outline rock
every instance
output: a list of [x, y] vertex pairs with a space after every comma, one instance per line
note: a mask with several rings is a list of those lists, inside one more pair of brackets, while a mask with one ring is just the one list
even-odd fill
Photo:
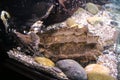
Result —
[[92, 3], [87, 3], [85, 8], [87, 8], [85, 9], [94, 15], [98, 13], [99, 11], [98, 7], [96, 7], [98, 6]]
[[[94, 15], [93, 15], [85, 10], [84, 10], [80, 8], [81, 9], [79, 9], [75, 12], [73, 16], [71, 16], [74, 20], [75, 18], [75, 22], [80, 25], [83, 26], [87, 25], [89, 30], [89, 32], [90, 32], [100, 37], [99, 40], [100, 45], [104, 47], [105, 46], [110, 45], [114, 43], [114, 37], [115, 35], [114, 34], [116, 31], [115, 27], [111, 27], [110, 22], [112, 18], [109, 14], [109, 12], [104, 10], [101, 10], [98, 14]], [[94, 19], [91, 20], [95, 21], [94, 23], [91, 22], [90, 24], [90, 21], [87, 19], [91, 18], [92, 16]], [[98, 18], [97, 20], [97, 22], [95, 18]], [[94, 24], [95, 23], [95, 25], [90, 25], [92, 24]], [[89, 25], [88, 22], [88, 20], [89, 21]]]
[[55, 62], [62, 59], [73, 59], [84, 64], [85, 63], [87, 63], [91, 61], [92, 59], [92, 61], [96, 61], [95, 55], [97, 57], [102, 54], [101, 53], [97, 48], [96, 46], [98, 43], [99, 36], [94, 35], [89, 33], [88, 30], [87, 26], [85, 26], [81, 28], [76, 27], [68, 28], [69, 27], [62, 28], [58, 30], [54, 30], [54, 31], [51, 30], [39, 35], [41, 40], [40, 39], [40, 44], [43, 44], [44, 48], [45, 51], [43, 52], [45, 55], [45, 57], [49, 58], [53, 61]]
[[66, 21], [66, 25], [71, 28], [73, 27], [82, 28], [85, 26], [82, 26], [76, 23], [74, 19], [72, 18], [68, 18]]
[[[99, 42], [103, 47], [106, 46], [113, 45], [115, 41], [115, 38], [116, 34], [115, 33], [117, 32], [115, 27], [111, 27], [107, 22], [105, 22], [108, 21], [109, 18], [106, 18], [106, 21], [105, 20], [104, 18], [100, 16], [102, 18], [102, 22], [101, 20], [100, 23], [93, 26], [94, 25], [89, 25], [88, 27], [90, 32], [100, 37], [98, 41], [99, 41]], [[101, 21], [103, 24], [104, 25], [101, 25]], [[90, 23], [90, 20], [89, 21]], [[93, 19], [93, 21], [94, 21], [94, 20]]]
[[53, 63], [50, 59], [43, 57], [35, 57], [34, 59], [37, 63], [42, 64], [45, 66], [54, 67], [55, 66], [54, 61]]
[[79, 25], [77, 24], [76, 24], [75, 20], [71, 18], [68, 18], [66, 21], [67, 26], [70, 27], [77, 27]]
[[70, 59], [64, 59], [66, 60], [61, 60], [56, 63], [57, 66], [67, 75], [70, 80], [87, 80], [87, 75], [85, 71], [82, 66], [75, 61]]
[[114, 26], [118, 26], [120, 24], [116, 23], [118, 22], [112, 21], [109, 23]]
[[109, 75], [110, 71], [110, 69], [104, 66], [97, 64], [91, 64], [87, 66], [86, 65], [85, 69], [87, 73], [88, 76], [88, 80], [116, 80], [111, 76]]
[[87, 20], [88, 23], [92, 25], [95, 25], [101, 22], [102, 22], [102, 21], [101, 17], [97, 17], [95, 16], [93, 17], [89, 17]]
[[103, 74], [90, 73], [88, 75], [88, 80], [117, 80], [111, 76]]
[[103, 53], [104, 54], [109, 54], [109, 51], [108, 50], [104, 50]]
[[118, 80], [120, 80], [120, 62], [118, 62], [118, 75], [117, 76]]
[[98, 64], [89, 64], [89, 65], [85, 67], [86, 72], [88, 73], [95, 72], [96, 73], [109, 75], [110, 71], [109, 68], [106, 67]]
[[38, 33], [43, 25], [43, 21], [37, 20], [39, 21], [37, 21], [30, 27], [30, 31], [28, 32]]

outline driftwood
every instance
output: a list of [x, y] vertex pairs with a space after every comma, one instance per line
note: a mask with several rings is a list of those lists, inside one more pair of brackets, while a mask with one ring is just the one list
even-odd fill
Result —
[[56, 67], [51, 67], [45, 66], [41, 64], [39, 64], [36, 62], [34, 60], [31, 56], [25, 55], [25, 53], [20, 51], [16, 49], [12, 49], [14, 50], [10, 50], [8, 53], [9, 57], [18, 61], [29, 67], [30, 67], [39, 71], [43, 71], [42, 72], [44, 71], [44, 73], [48, 74], [58, 79], [59, 80], [68, 80], [67, 76], [58, 68]]
[[20, 47], [21, 48], [23, 49], [20, 49], [24, 52], [29, 53], [27, 54], [34, 56], [32, 55], [36, 56], [34, 55], [40, 55], [39, 48], [38, 50], [40, 42], [39, 35], [38, 37], [35, 33], [31, 33], [27, 35], [22, 34], [18, 32], [13, 33], [17, 35], [15, 37], [18, 39], [16, 41]]

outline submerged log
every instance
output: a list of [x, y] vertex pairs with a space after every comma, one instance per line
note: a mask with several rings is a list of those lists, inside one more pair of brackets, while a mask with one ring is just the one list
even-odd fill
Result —
[[20, 32], [14, 32], [15, 36], [14, 35], [14, 39], [17, 38], [16, 40], [15, 40], [17, 44], [21, 49], [21, 51], [26, 52], [24, 53], [28, 54], [32, 56], [36, 56], [34, 55], [38, 56], [37, 55], [39, 56], [40, 54], [39, 50], [38, 47], [39, 49], [40, 40], [39, 36], [34, 33], [27, 34], [27, 35], [19, 33]]
[[44, 72], [44, 74], [46, 74], [55, 78], [57, 78], [57, 80], [69, 80], [65, 74], [58, 68], [57, 67], [53, 67], [45, 66], [34, 61], [34, 59], [30, 56], [25, 55], [25, 53], [20, 51], [16, 49], [12, 49], [14, 50], [10, 50], [8, 53], [10, 58], [14, 59], [29, 67], [35, 70], [42, 72]]

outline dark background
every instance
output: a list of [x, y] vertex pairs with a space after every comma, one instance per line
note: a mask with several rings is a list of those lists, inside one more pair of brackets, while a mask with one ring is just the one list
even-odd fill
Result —
[[[0, 80], [5, 80], [9, 79], [12, 80], [10, 79], [16, 80], [14, 79], [21, 80], [33, 80], [29, 78], [24, 76], [25, 75], [22, 75], [17, 72], [13, 70], [8, 68], [9, 66], [6, 67], [4, 64], [5, 62], [6, 64], [5, 59], [6, 57], [7, 59], [7, 54], [6, 56], [5, 53], [1, 54], [0, 55]], [[3, 54], [4, 54], [4, 55], [3, 56]]]

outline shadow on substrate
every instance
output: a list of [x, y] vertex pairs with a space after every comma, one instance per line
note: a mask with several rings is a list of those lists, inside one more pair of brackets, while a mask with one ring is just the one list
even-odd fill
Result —
[[[33, 80], [31, 79], [30, 79], [14, 71], [7, 68], [3, 65], [4, 61], [4, 59], [2, 59], [7, 57], [7, 55], [1, 55], [0, 53], [0, 80], [7, 80], [8, 79], [13, 80], [17, 79], [15, 80]], [[4, 52], [3, 54], [5, 54]]]

